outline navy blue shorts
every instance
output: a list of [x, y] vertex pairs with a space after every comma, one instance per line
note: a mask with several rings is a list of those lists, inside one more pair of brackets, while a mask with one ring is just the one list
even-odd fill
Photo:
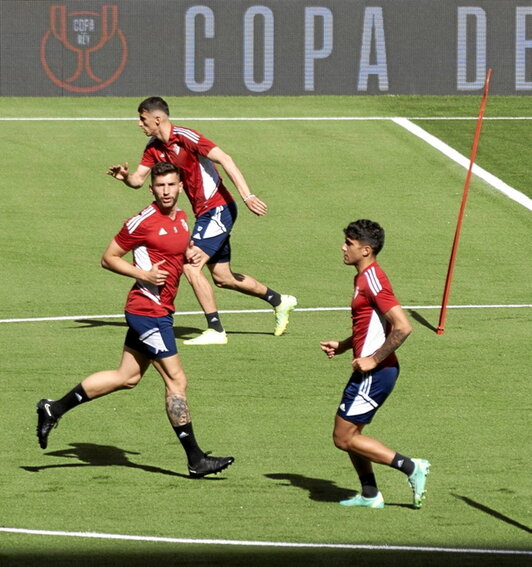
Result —
[[372, 420], [376, 412], [393, 390], [399, 374], [399, 366], [394, 366], [371, 371], [366, 373], [354, 372], [351, 376], [344, 390], [337, 414], [345, 420], [354, 423], [365, 424], [369, 424]]
[[150, 359], [155, 359], [166, 358], [177, 354], [177, 347], [173, 327], [173, 316], [169, 314], [163, 317], [153, 317], [131, 314], [126, 312], [125, 315], [128, 327], [124, 345], [144, 355]]
[[236, 203], [232, 202], [227, 205], [213, 208], [208, 211], [197, 218], [192, 234], [192, 238], [196, 246], [198, 247], [209, 256], [208, 264], [212, 264], [225, 262], [229, 262], [231, 257], [230, 238], [230, 233], [237, 216], [237, 210]]

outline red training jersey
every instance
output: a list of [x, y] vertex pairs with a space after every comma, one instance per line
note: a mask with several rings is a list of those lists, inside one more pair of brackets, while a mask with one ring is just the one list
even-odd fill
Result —
[[224, 185], [214, 163], [205, 156], [217, 145], [194, 130], [178, 126], [172, 125], [170, 139], [167, 144], [152, 136], [144, 151], [140, 164], [151, 168], [158, 162], [170, 162], [179, 168], [184, 189], [190, 201], [196, 218], [214, 207], [225, 205], [235, 200]]
[[164, 260], [160, 267], [170, 273], [164, 285], [157, 286], [137, 279], [128, 295], [125, 308], [128, 313], [155, 317], [165, 316], [175, 311], [174, 302], [177, 292], [180, 277], [183, 270], [184, 255], [190, 240], [190, 236], [184, 211], [178, 209], [174, 219], [162, 213], [155, 202], [135, 216], [126, 221], [121, 230], [115, 237], [116, 242], [122, 249], [133, 252], [134, 265], [144, 270], [149, 271], [155, 263]]
[[[370, 356], [381, 347], [390, 331], [390, 326], [384, 316], [387, 311], [399, 303], [395, 296], [391, 285], [386, 275], [375, 261], [355, 277], [354, 282], [355, 289], [351, 305], [352, 317], [352, 345], [354, 358], [366, 357]], [[378, 365], [379, 368], [392, 366], [397, 363], [397, 356], [393, 353]]]

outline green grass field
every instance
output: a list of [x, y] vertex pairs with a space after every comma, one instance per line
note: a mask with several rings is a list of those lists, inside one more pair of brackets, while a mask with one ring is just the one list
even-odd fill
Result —
[[[0, 560], [1, 565], [390, 565], [527, 565], [531, 556], [530, 396], [531, 212], [476, 178], [472, 179], [451, 294], [448, 314], [444, 336], [434, 334], [466, 171], [391, 120], [327, 121], [185, 121], [232, 154], [255, 193], [269, 204], [269, 215], [257, 219], [242, 206], [233, 237], [233, 269], [250, 274], [279, 291], [296, 295], [299, 302], [285, 337], [272, 337], [273, 317], [263, 302], [225, 290], [216, 291], [220, 310], [244, 312], [222, 314], [230, 344], [222, 347], [181, 347], [179, 342], [205, 328], [202, 314], [176, 315], [175, 326], [180, 353], [189, 378], [189, 396], [196, 434], [203, 449], [236, 456], [235, 464], [220, 476], [197, 481], [187, 478], [186, 460], [165, 415], [162, 382], [151, 369], [137, 389], [96, 400], [67, 414], [52, 433], [47, 451], [40, 450], [35, 436], [35, 403], [42, 397], [58, 398], [88, 374], [118, 365], [125, 329], [122, 318], [98, 316], [120, 314], [131, 282], [99, 268], [100, 255], [126, 218], [138, 212], [149, 200], [147, 189], [132, 191], [104, 174], [111, 163], [138, 163], [145, 140], [134, 120], [106, 121], [94, 119], [134, 117], [138, 99], [2, 99], [0, 118], [88, 117], [94, 120], [2, 120], [2, 265], [0, 341], [2, 345]], [[403, 372], [394, 393], [367, 431], [402, 453], [431, 460], [427, 499], [421, 511], [411, 509], [411, 493], [402, 474], [377, 466], [377, 477], [387, 505], [384, 510], [344, 509], [336, 502], [359, 488], [347, 458], [331, 442], [332, 419], [349, 370], [349, 355], [328, 362], [319, 349], [319, 340], [345, 338], [351, 324], [348, 310], [325, 310], [349, 305], [354, 271], [341, 263], [342, 230], [352, 219], [371, 217], [387, 229], [387, 243], [379, 258], [412, 320], [415, 331], [399, 352]], [[477, 97], [346, 97], [254, 98], [169, 98], [173, 118], [232, 117], [476, 117], [480, 101]], [[532, 145], [532, 120], [485, 120], [476, 163], [515, 188], [531, 197], [529, 149]], [[412, 120], [468, 157], [476, 121], [472, 120]], [[485, 117], [532, 117], [532, 98], [491, 97]], [[176, 304], [179, 313], [200, 309], [184, 280]], [[317, 545], [284, 547], [272, 543]]]

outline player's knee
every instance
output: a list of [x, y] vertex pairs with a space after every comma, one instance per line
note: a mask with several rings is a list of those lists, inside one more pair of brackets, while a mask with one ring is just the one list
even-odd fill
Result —
[[222, 288], [232, 289], [236, 289], [239, 283], [243, 281], [245, 277], [243, 274], [237, 273], [230, 271], [219, 273], [213, 272], [212, 275], [213, 281], [217, 287]]
[[170, 376], [167, 381], [166, 386], [167, 395], [175, 396], [182, 399], [186, 400], [187, 381], [182, 379], [172, 379]]
[[343, 435], [335, 430], [334, 432], [333, 430], [333, 440], [334, 444], [337, 448], [341, 450], [346, 451], [348, 450], [348, 440], [345, 435]]
[[183, 266], [183, 273], [189, 282], [194, 275], [195, 271], [194, 272], [195, 268], [190, 264], [186, 263]]
[[217, 274], [213, 273], [212, 276], [213, 281], [216, 287], [221, 288], [229, 288], [233, 287], [232, 282], [232, 277], [231, 277], [226, 274]]
[[134, 376], [128, 377], [123, 381], [122, 386], [123, 389], [132, 389], [136, 387], [140, 381], [140, 379], [143, 377], [139, 374]]

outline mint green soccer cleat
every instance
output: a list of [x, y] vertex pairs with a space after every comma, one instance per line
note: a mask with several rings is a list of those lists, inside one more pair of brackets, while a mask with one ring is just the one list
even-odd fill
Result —
[[370, 508], [380, 509], [384, 508], [384, 502], [382, 494], [378, 492], [377, 496], [373, 498], [368, 498], [364, 497], [360, 494], [358, 494], [352, 498], [340, 501], [340, 505], [345, 506], [367, 507]]
[[415, 458], [411, 460], [414, 462], [415, 466], [414, 472], [408, 478], [408, 482], [412, 489], [413, 493], [413, 507], [417, 509], [421, 508], [422, 502], [425, 498], [426, 494], [425, 483], [426, 485], [426, 478], [429, 473], [430, 464], [428, 460]]
[[286, 295], [281, 295], [281, 302], [275, 309], [276, 322], [275, 323], [274, 336], [279, 336], [283, 334], [288, 324], [289, 320], [289, 315], [292, 310], [297, 306], [297, 300], [294, 296]]

